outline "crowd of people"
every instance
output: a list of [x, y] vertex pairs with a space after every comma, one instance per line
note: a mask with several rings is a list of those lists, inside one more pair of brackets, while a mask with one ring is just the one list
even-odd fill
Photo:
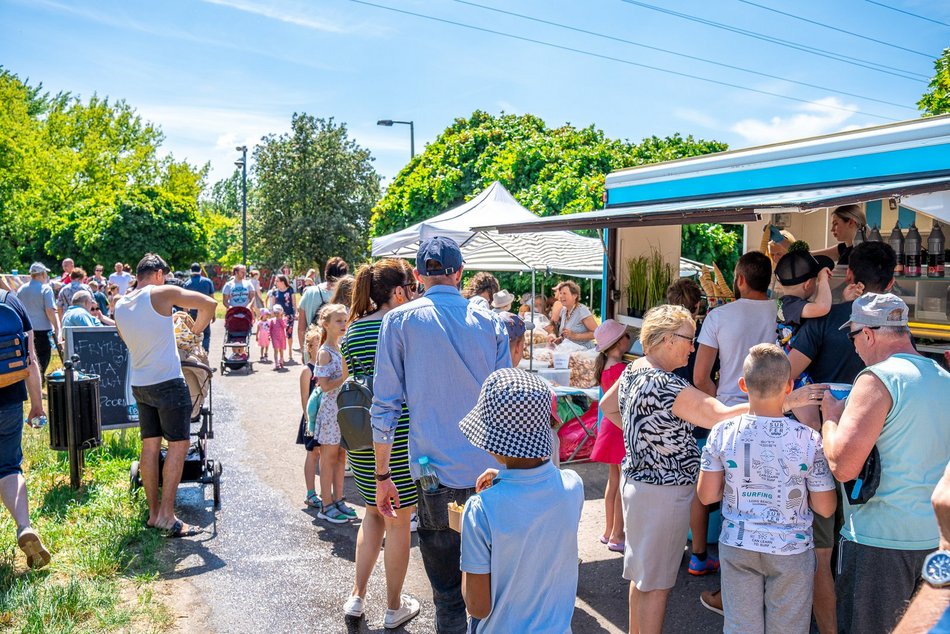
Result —
[[[382, 549], [387, 590], [384, 628], [398, 627], [420, 613], [420, 601], [403, 592], [414, 528], [432, 592], [437, 633], [570, 631], [578, 580], [578, 530], [584, 503], [584, 481], [557, 461], [557, 400], [548, 382], [520, 367], [526, 328], [542, 328], [552, 346], [568, 341], [595, 352], [601, 398], [584, 417], [599, 428], [591, 458], [608, 466], [602, 544], [623, 556], [623, 578], [629, 581], [629, 632], [660, 633], [690, 532], [689, 574], [721, 574], [721, 588], [696, 597], [706, 607], [723, 615], [725, 632], [887, 632], [894, 629], [923, 580], [939, 588], [938, 575], [927, 573], [935, 548], [950, 548], [950, 494], [936, 487], [950, 488], [950, 427], [942, 423], [950, 372], [918, 352], [908, 326], [908, 306], [891, 292], [897, 257], [886, 243], [865, 242], [833, 249], [846, 273], [842, 302], [832, 303], [826, 254], [799, 251], [743, 254], [734, 270], [735, 300], [701, 315], [702, 293], [694, 281], [680, 278], [668, 288], [667, 303], [647, 311], [637, 332], [610, 318], [598, 323], [572, 280], [555, 285], [553, 298], [524, 296], [516, 314], [513, 297], [490, 273], [475, 273], [464, 287], [461, 248], [447, 237], [422, 241], [414, 264], [387, 258], [351, 270], [340, 257], [328, 260], [320, 283], [314, 270], [299, 285], [285, 269], [263, 293], [259, 278], [238, 264], [222, 290], [224, 305], [253, 310], [262, 360], [273, 346], [275, 370], [293, 361], [295, 335], [301, 355], [299, 444], [304, 447], [305, 504], [328, 524], [344, 525], [359, 517], [344, 495], [344, 471], [350, 469], [365, 510], [357, 532], [353, 585], [341, 611], [350, 618], [364, 615], [368, 582]], [[129, 348], [143, 443], [141, 471], [149, 507], [148, 524], [173, 537], [196, 533], [174, 514], [175, 493], [187, 447], [190, 404], [178, 362], [171, 316], [176, 307], [193, 311], [193, 332], [208, 345], [215, 287], [196, 264], [182, 286], [165, 284], [168, 266], [159, 256], [147, 253], [131, 278], [120, 263], [108, 281], [63, 261], [62, 289], [53, 292], [45, 265], [33, 264], [30, 282], [0, 298], [20, 314], [36, 361], [26, 381], [0, 390], [0, 418], [5, 450], [0, 457], [0, 494], [17, 521], [18, 539], [31, 565], [46, 565], [50, 556], [28, 520], [16, 435], [22, 433], [22, 402], [28, 398], [32, 415], [41, 413], [40, 380], [64, 328], [115, 323]], [[371, 446], [347, 450], [337, 398], [348, 380], [371, 386]], [[710, 513], [718, 507], [722, 519], [717, 558], [707, 547]], [[840, 233], [859, 220], [845, 207], [835, 212]], [[164, 437], [169, 450], [159, 479], [158, 452]], [[460, 531], [451, 527], [452, 508], [461, 510]], [[947, 606], [925, 591], [920, 600]], [[643, 354], [628, 356], [635, 338]]]

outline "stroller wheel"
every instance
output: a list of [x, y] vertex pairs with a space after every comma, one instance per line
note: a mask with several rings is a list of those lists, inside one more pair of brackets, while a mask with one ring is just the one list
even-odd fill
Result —
[[222, 470], [220, 463], [215, 462], [213, 466], [213, 495], [214, 507], [219, 510], [220, 507], [220, 478]]
[[134, 490], [141, 487], [142, 483], [139, 473], [139, 461], [132, 461], [130, 468], [130, 474], [129, 478], [130, 482], [130, 490]]

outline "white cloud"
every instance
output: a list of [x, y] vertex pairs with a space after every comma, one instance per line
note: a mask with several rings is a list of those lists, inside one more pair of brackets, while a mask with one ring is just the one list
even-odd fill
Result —
[[342, 25], [323, 19], [281, 9], [271, 3], [259, 4], [243, 0], [203, 0], [206, 2], [265, 17], [275, 20], [314, 30], [333, 33], [343, 33], [348, 30]]
[[787, 117], [773, 117], [769, 120], [745, 119], [733, 124], [730, 129], [751, 145], [759, 145], [838, 132], [859, 127], [852, 125], [845, 125], [857, 109], [857, 106], [844, 103], [835, 97], [828, 97], [804, 105], [799, 112]]
[[681, 107], [675, 107], [672, 112], [674, 116], [687, 122], [711, 129], [719, 127], [718, 121], [712, 116], [706, 112], [694, 109]]

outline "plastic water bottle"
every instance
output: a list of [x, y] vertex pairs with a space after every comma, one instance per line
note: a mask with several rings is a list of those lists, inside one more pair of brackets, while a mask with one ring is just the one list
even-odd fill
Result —
[[47, 417], [44, 415], [40, 415], [24, 421], [27, 424], [31, 427], [35, 429], [39, 429], [46, 426], [47, 422]]
[[908, 277], [920, 277], [921, 273], [921, 235], [913, 222], [908, 230], [905, 242], [905, 275]]
[[896, 255], [897, 263], [895, 269], [895, 275], [904, 275], [904, 262], [905, 258], [904, 249], [904, 237], [900, 229], [899, 223], [897, 223], [890, 235], [888, 241]]
[[438, 477], [432, 467], [427, 456], [421, 456], [418, 461], [420, 466], [420, 473], [419, 482], [423, 490], [430, 493], [435, 492], [440, 487], [440, 482]]
[[942, 278], [945, 274], [945, 239], [937, 220], [933, 220], [933, 225], [928, 240], [928, 253], [927, 276], [930, 277]]

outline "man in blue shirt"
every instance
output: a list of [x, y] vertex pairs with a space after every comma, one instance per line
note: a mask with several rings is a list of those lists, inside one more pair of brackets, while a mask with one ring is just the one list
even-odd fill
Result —
[[[64, 314], [62, 322], [63, 329], [70, 327], [98, 327], [104, 325], [115, 325], [112, 320], [102, 315], [98, 305], [89, 291], [82, 290], [75, 293], [72, 299], [72, 304]], [[65, 338], [65, 331], [62, 336]]]
[[[214, 286], [211, 280], [201, 274], [201, 267], [199, 263], [193, 263], [191, 266], [191, 274], [190, 279], [183, 284], [184, 289], [197, 292], [212, 297], [214, 296]], [[202, 346], [206, 352], [209, 351], [211, 329], [210, 324], [203, 332]], [[188, 310], [193, 319], [197, 318], [198, 310]]]
[[420, 491], [418, 506], [420, 551], [433, 591], [438, 633], [466, 632], [466, 612], [461, 590], [460, 535], [448, 528], [448, 502], [463, 504], [474, 492], [474, 484], [479, 475], [496, 462], [487, 452], [470, 444], [457, 425], [476, 404], [483, 382], [496, 369], [511, 367], [507, 331], [496, 315], [472, 306], [458, 291], [463, 263], [459, 246], [449, 238], [435, 237], [423, 242], [418, 250], [414, 275], [426, 288], [425, 296], [388, 312], [382, 322], [377, 355], [372, 414], [377, 481], [377, 507], [384, 516], [395, 517], [392, 500], [398, 501], [398, 492], [390, 476], [389, 462], [395, 426], [406, 401], [412, 421], [409, 439], [410, 468], [414, 479], [419, 480], [419, 459], [426, 456], [440, 483], [436, 491]]

